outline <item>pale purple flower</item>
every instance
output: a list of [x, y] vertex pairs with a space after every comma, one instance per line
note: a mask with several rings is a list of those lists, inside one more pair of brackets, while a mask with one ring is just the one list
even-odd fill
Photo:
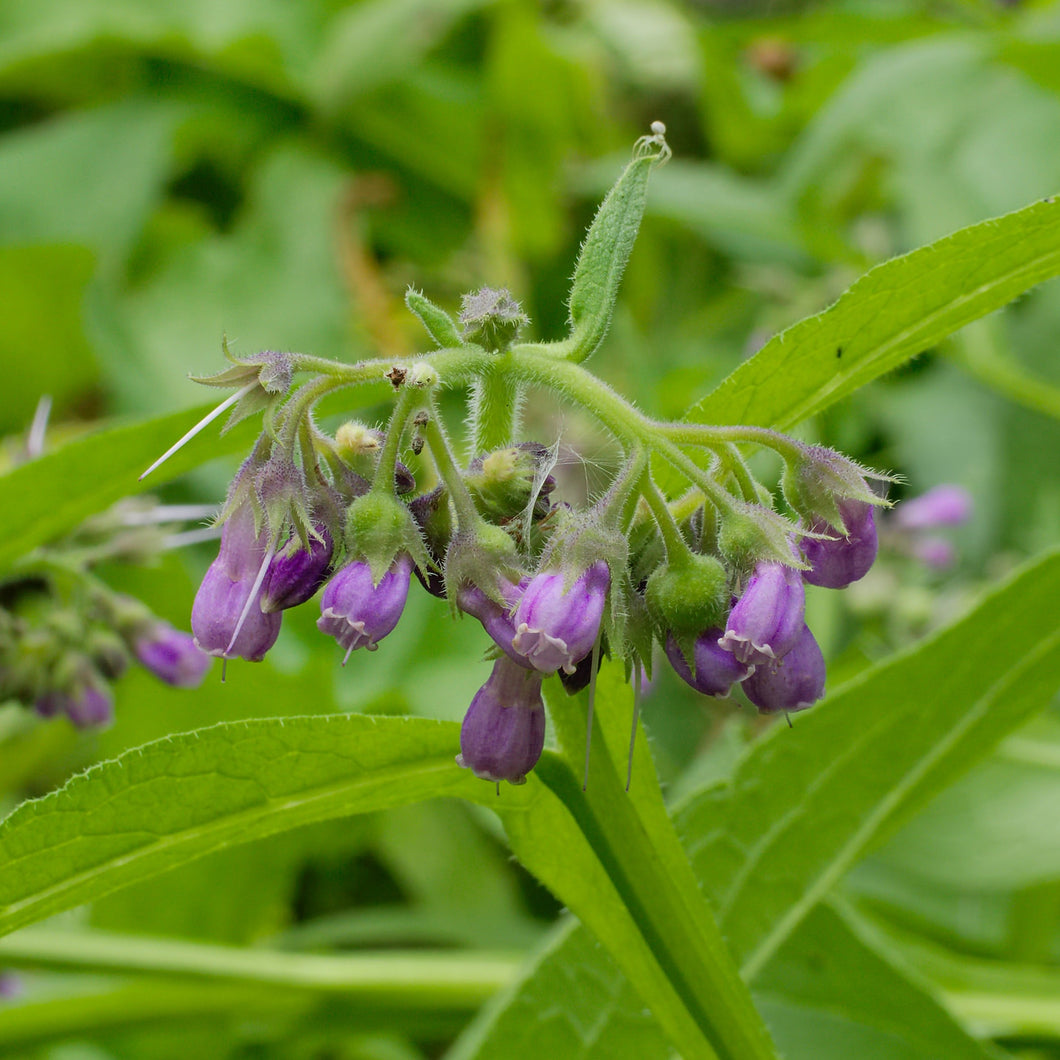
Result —
[[520, 785], [542, 755], [545, 731], [545, 716], [541, 693], [541, 675], [517, 665], [504, 656], [495, 662], [490, 677], [473, 698], [462, 725], [460, 739], [461, 751], [456, 760], [461, 767], [468, 768], [479, 778], [496, 782], [503, 780]]
[[823, 696], [826, 673], [825, 662], [820, 648], [808, 627], [804, 625], [797, 641], [790, 651], [782, 658], [757, 666], [752, 674], [744, 680], [742, 686], [749, 700], [763, 713], [792, 712], [804, 709], [812, 705]]
[[801, 571], [774, 561], [759, 561], [741, 596], [731, 610], [719, 646], [734, 655], [740, 662], [753, 665], [781, 657], [789, 651], [799, 637], [804, 622], [805, 594]]
[[972, 500], [968, 491], [959, 486], [951, 484], [942, 484], [900, 504], [895, 508], [891, 523], [902, 530], [913, 531], [933, 530], [940, 527], [961, 525], [968, 520], [972, 509]]
[[515, 632], [511, 645], [541, 673], [552, 673], [560, 669], [572, 674], [578, 662], [590, 652], [598, 637], [610, 580], [609, 568], [604, 561], [597, 561], [567, 587], [567, 574], [562, 570], [553, 570], [538, 575], [530, 581], [518, 604], [513, 619]]
[[844, 588], [867, 573], [875, 559], [878, 547], [874, 506], [857, 500], [840, 500], [838, 504], [845, 526], [845, 532], [822, 522], [815, 522], [810, 528], [813, 532], [829, 535], [824, 538], [804, 538], [802, 542], [803, 555], [811, 568], [802, 572], [803, 579], [808, 583], [829, 588]]
[[711, 628], [700, 634], [694, 641], [691, 668], [673, 635], [668, 636], [665, 646], [666, 655], [677, 674], [692, 688], [704, 695], [723, 697], [729, 695], [733, 685], [744, 680], [753, 671], [753, 666], [741, 661], [731, 652], [720, 647], [719, 640], [723, 632], [720, 628]]
[[[197, 593], [192, 608], [191, 623], [195, 643], [200, 650], [210, 655], [229, 657], [241, 657], [250, 661], [260, 661], [277, 640], [281, 624], [281, 615], [277, 613], [266, 614], [261, 611], [258, 597], [247, 606], [248, 600], [254, 588], [256, 569], [238, 579], [231, 578], [223, 552], [209, 567]], [[246, 614], [234, 643], [232, 637], [246, 609]]]
[[510, 659], [524, 668], [533, 669], [531, 662], [513, 646], [516, 630], [513, 620], [513, 613], [520, 597], [526, 586], [526, 581], [516, 585], [504, 579], [499, 579], [499, 585], [506, 602], [501, 604], [492, 599], [477, 586], [470, 584], [464, 585], [458, 592], [457, 599], [460, 609], [478, 619], [497, 646], [501, 648]]
[[133, 649], [141, 664], [163, 681], [172, 686], [185, 688], [198, 687], [211, 663], [210, 656], [201, 651], [190, 634], [178, 630], [163, 622], [157, 622], [145, 628], [134, 638]]
[[98, 727], [109, 725], [113, 719], [113, 700], [108, 692], [94, 684], [84, 684], [65, 697], [64, 708], [69, 719], [79, 728]]
[[373, 581], [371, 569], [366, 561], [354, 561], [337, 572], [326, 585], [321, 601], [322, 616], [317, 622], [318, 629], [335, 638], [346, 651], [346, 658], [358, 647], [375, 650], [377, 643], [394, 629], [404, 609], [410, 584], [412, 561], [408, 553], [401, 553], [376, 585]]

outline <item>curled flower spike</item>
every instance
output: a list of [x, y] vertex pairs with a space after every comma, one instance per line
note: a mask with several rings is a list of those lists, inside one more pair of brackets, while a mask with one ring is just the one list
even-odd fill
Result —
[[405, 606], [411, 578], [412, 561], [407, 552], [399, 555], [377, 584], [373, 584], [371, 569], [366, 561], [357, 561], [344, 567], [327, 583], [321, 602], [322, 616], [317, 622], [318, 629], [335, 638], [346, 651], [345, 661], [354, 650], [363, 647], [370, 651], [375, 650], [377, 643], [395, 628]]
[[740, 662], [754, 665], [782, 657], [793, 647], [802, 630], [805, 607], [805, 593], [801, 571], [767, 560], [758, 564], [743, 593], [730, 612], [719, 646], [732, 653]]
[[591, 566], [565, 590], [566, 574], [561, 570], [539, 574], [529, 582], [513, 617], [516, 632], [511, 646], [529, 661], [533, 668], [543, 673], [552, 673], [562, 668], [569, 675], [592, 648], [598, 636], [610, 580], [609, 568], [605, 562], [599, 561]]
[[690, 687], [704, 695], [724, 697], [730, 694], [733, 685], [744, 680], [754, 668], [720, 646], [720, 638], [723, 632], [720, 628], [712, 628], [705, 631], [695, 639], [691, 668], [673, 635], [668, 636], [665, 647], [667, 657], [675, 671]]
[[505, 780], [513, 784], [522, 784], [541, 756], [544, 743], [545, 716], [541, 693], [542, 676], [513, 663], [509, 658], [500, 658], [495, 663], [490, 677], [474, 697], [463, 721], [460, 738], [461, 752], [456, 759], [458, 765], [470, 769], [479, 778], [495, 782]]
[[749, 700], [763, 713], [793, 712], [810, 707], [823, 696], [826, 673], [825, 663], [820, 647], [807, 626], [803, 625], [799, 638], [789, 652], [782, 658], [756, 667], [753, 673], [744, 680], [742, 686]]
[[811, 568], [802, 572], [803, 579], [808, 583], [829, 588], [841, 589], [864, 576], [871, 567], [876, 557], [878, 546], [874, 505], [854, 500], [843, 500], [837, 502], [846, 533], [818, 520], [810, 529], [814, 532], [831, 535], [823, 538], [805, 538], [802, 543], [803, 554]]

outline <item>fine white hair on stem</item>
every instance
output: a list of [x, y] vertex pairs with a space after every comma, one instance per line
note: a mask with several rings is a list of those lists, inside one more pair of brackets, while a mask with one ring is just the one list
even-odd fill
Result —
[[256, 380], [247, 384], [232, 394], [212, 410], [195, 425], [139, 476], [140, 481], [161, 465], [214, 420], [258, 385]]

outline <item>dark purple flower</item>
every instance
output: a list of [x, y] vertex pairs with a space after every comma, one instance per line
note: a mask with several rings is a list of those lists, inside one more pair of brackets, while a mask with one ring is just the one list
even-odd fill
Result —
[[113, 702], [109, 693], [93, 684], [85, 684], [76, 689], [65, 698], [64, 708], [71, 721], [79, 728], [96, 727], [108, 725], [113, 719]]
[[335, 574], [327, 584], [321, 602], [322, 617], [317, 622], [318, 629], [335, 638], [346, 651], [346, 657], [357, 648], [375, 649], [378, 642], [394, 629], [404, 609], [410, 584], [412, 560], [406, 552], [397, 557], [378, 583], [374, 585], [370, 565], [363, 560], [350, 563]]
[[759, 561], [741, 596], [730, 612], [719, 646], [734, 655], [740, 662], [754, 665], [782, 657], [796, 642], [804, 622], [805, 594], [802, 576], [799, 570], [771, 561]]
[[893, 526], [912, 531], [930, 530], [945, 526], [955, 526], [964, 523], [971, 515], [972, 503], [970, 494], [960, 486], [949, 484], [942, 484], [931, 489], [921, 495], [906, 501], [895, 508], [892, 519]]
[[66, 712], [66, 705], [68, 698], [65, 694], [55, 690], [49, 690], [39, 695], [34, 702], [34, 710], [40, 717], [49, 719]]
[[168, 685], [185, 688], [198, 687], [210, 665], [210, 656], [201, 651], [190, 634], [177, 630], [163, 622], [158, 622], [143, 630], [134, 639], [133, 647], [139, 662]]
[[609, 569], [605, 561], [597, 561], [567, 587], [567, 574], [562, 570], [553, 570], [538, 575], [530, 581], [518, 604], [513, 619], [516, 632], [511, 645], [540, 672], [552, 673], [561, 668], [568, 673], [573, 672], [577, 663], [589, 653], [597, 639], [610, 581]]
[[668, 635], [665, 647], [666, 655], [677, 674], [691, 687], [702, 694], [723, 697], [730, 693], [732, 685], [744, 680], [753, 669], [751, 665], [740, 661], [733, 653], [719, 646], [719, 640], [723, 632], [720, 628], [712, 628], [705, 631], [696, 638], [693, 649], [694, 674], [674, 637]]
[[815, 532], [830, 535], [825, 538], [803, 538], [802, 551], [811, 568], [802, 572], [803, 579], [811, 584], [836, 589], [843, 588], [867, 574], [875, 559], [878, 547], [874, 506], [857, 500], [839, 500], [839, 507], [846, 529], [845, 533], [825, 523], [815, 522], [810, 529]]
[[271, 560], [262, 585], [260, 606], [263, 612], [270, 613], [298, 606], [311, 598], [326, 580], [333, 550], [332, 538], [326, 527], [318, 524], [315, 528], [321, 539], [311, 539], [309, 551], [300, 548], [292, 554], [279, 553]]
[[526, 586], [526, 581], [516, 585], [501, 578], [499, 585], [507, 604], [498, 604], [477, 586], [469, 584], [462, 587], [458, 594], [458, 604], [461, 610], [480, 620], [487, 633], [512, 661], [527, 669], [533, 669], [532, 663], [513, 646], [516, 631], [512, 616], [520, 597]]
[[460, 739], [461, 751], [456, 760], [461, 767], [468, 768], [479, 778], [496, 782], [504, 780], [520, 785], [539, 759], [543, 749], [545, 729], [545, 716], [541, 693], [542, 676], [517, 665], [507, 658], [499, 658], [494, 664], [490, 677], [474, 697], [463, 721]]
[[790, 712], [807, 708], [823, 696], [826, 672], [824, 659], [820, 648], [808, 627], [804, 625], [794, 646], [783, 658], [760, 665], [744, 681], [742, 686], [749, 700], [763, 713]]
[[[257, 598], [247, 606], [257, 573], [255, 569], [234, 580], [228, 571], [223, 548], [222, 553], [209, 567], [194, 600], [191, 618], [194, 641], [198, 648], [209, 655], [244, 658], [250, 661], [260, 661], [278, 638], [282, 618], [279, 613], [263, 614]], [[245, 609], [246, 615], [233, 644], [232, 638]]]

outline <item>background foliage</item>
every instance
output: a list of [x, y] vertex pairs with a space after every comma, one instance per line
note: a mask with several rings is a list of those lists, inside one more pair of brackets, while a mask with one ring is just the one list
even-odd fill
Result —
[[[947, 338], [961, 314], [917, 333], [933, 293], [982, 288], [977, 272], [1046, 265], [997, 297], [999, 305], [1057, 269], [1048, 208], [963, 237], [960, 270], [889, 272], [875, 313], [866, 299], [807, 326], [811, 355], [837, 319], [846, 352], [876, 366], [860, 378], [848, 367], [842, 402], [783, 406], [799, 373], [779, 341], [711, 397], [706, 394], [778, 330], [824, 308], [872, 265], [1060, 190], [1060, 5], [1050, 2], [731, 3], [366, 0], [184, 0], [0, 0], [0, 360], [5, 388], [0, 424], [13, 456], [42, 392], [55, 396], [54, 454], [0, 478], [3, 564], [136, 488], [136, 473], [192, 420], [205, 395], [185, 376], [216, 369], [223, 334], [238, 352], [289, 348], [346, 359], [413, 352], [420, 340], [401, 299], [410, 282], [446, 306], [483, 282], [511, 286], [543, 339], [563, 335], [567, 279], [591, 213], [651, 120], [665, 120], [676, 157], [656, 175], [612, 330], [592, 367], [652, 413], [727, 419], [739, 381], [754, 378], [759, 403], [737, 418], [785, 425], [906, 477], [898, 496], [955, 481], [972, 492], [976, 516], [955, 534], [960, 563], [940, 575], [895, 552], [843, 597], [819, 592], [808, 601], [837, 693], [789, 729], [768, 729], [727, 705], [705, 704], [663, 673], [645, 703], [645, 726], [676, 829], [785, 1057], [1060, 1057], [1060, 720], [1056, 713], [1060, 515], [1060, 290], [1053, 281]], [[293, 611], [269, 660], [182, 694], [133, 672], [119, 684], [116, 725], [92, 737], [0, 711], [0, 788], [7, 808], [55, 789], [92, 762], [114, 760], [39, 803], [25, 803], [3, 827], [2, 924], [8, 929], [57, 916], [0, 940], [0, 960], [20, 970], [21, 995], [0, 1003], [0, 1054], [53, 1058], [149, 1056], [408, 1058], [428, 1056], [670, 1057], [664, 996], [645, 1009], [645, 987], [509, 855], [508, 843], [553, 892], [564, 895], [581, 864], [535, 864], [536, 834], [563, 820], [553, 793], [538, 779], [502, 799], [451, 765], [456, 722], [484, 676], [480, 630], [419, 595], [381, 651], [340, 668], [305, 612]], [[206, 433], [166, 468], [165, 500], [216, 502], [249, 435]], [[166, 553], [154, 567], [104, 573], [182, 627], [210, 548]], [[563, 446], [568, 490], [590, 489], [611, 457], [605, 441], [569, 410], [532, 402], [529, 434]], [[662, 820], [643, 743], [629, 813]], [[629, 706], [615, 687], [604, 691], [601, 725], [626, 728]], [[143, 843], [149, 831], [174, 837], [163, 851]], [[592, 806], [609, 812], [604, 780]], [[300, 764], [277, 775], [278, 754]]]

